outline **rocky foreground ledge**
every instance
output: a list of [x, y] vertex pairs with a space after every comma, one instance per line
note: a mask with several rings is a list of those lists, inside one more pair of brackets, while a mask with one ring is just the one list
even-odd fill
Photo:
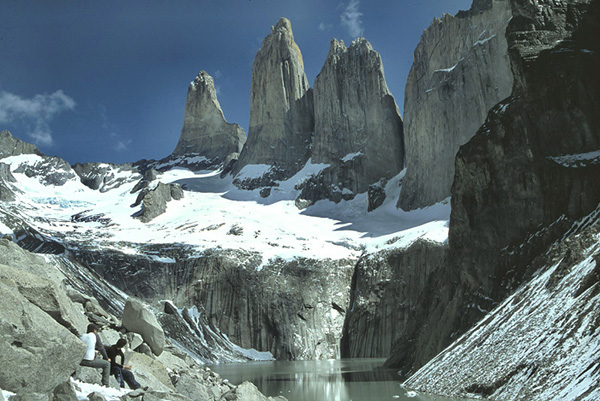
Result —
[[[247, 382], [236, 387], [208, 368], [202, 366], [167, 339], [152, 312], [137, 300], [129, 298], [124, 306], [124, 314], [118, 318], [101, 307], [95, 299], [67, 285], [65, 275], [45, 258], [22, 249], [8, 239], [0, 239], [0, 350], [0, 389], [10, 401], [36, 400], [47, 401], [104, 400], [108, 399], [135, 400], [159, 400], [253, 401], [286, 400], [282, 397], [264, 397], [253, 384]], [[111, 376], [111, 390], [98, 386], [98, 390], [85, 395], [88, 384], [100, 384], [100, 370], [78, 366], [85, 352], [85, 346], [78, 338], [90, 322], [103, 326], [100, 336], [105, 345], [111, 345], [121, 338], [126, 338], [132, 355], [130, 360], [137, 380], [150, 388], [146, 391], [119, 390], [116, 380]], [[116, 396], [104, 397], [105, 391]]]

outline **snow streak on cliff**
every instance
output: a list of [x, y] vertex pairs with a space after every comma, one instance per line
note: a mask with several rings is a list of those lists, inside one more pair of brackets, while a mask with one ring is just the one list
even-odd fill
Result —
[[573, 226], [571, 233], [555, 244], [546, 256], [548, 263], [537, 271], [531, 281], [523, 286], [468, 332], [409, 379], [405, 385], [422, 390], [457, 396], [484, 396], [496, 400], [592, 400], [600, 399], [600, 360], [598, 356], [600, 351], [600, 234], [600, 207], [590, 215], [582, 219]]

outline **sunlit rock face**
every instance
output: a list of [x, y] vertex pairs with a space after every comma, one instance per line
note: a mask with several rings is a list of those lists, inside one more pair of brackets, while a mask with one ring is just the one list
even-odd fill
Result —
[[513, 78], [509, 61], [505, 31], [511, 15], [510, 1], [505, 0], [475, 0], [471, 11], [459, 13], [455, 16], [445, 15], [440, 19], [436, 19], [423, 34], [414, 54], [414, 61], [406, 85], [405, 93], [404, 132], [406, 148], [406, 173], [398, 205], [406, 211], [431, 205], [448, 197], [454, 176], [454, 160], [459, 147], [470, 140], [484, 121], [490, 108], [511, 94]]
[[250, 115], [248, 140], [233, 171], [235, 175], [248, 165], [268, 165], [273, 167], [270, 173], [272, 177], [266, 180], [288, 178], [303, 167], [308, 159], [314, 126], [312, 90], [305, 74], [301, 52], [294, 40], [291, 24], [289, 20], [281, 18], [265, 39], [255, 58], [252, 73]]
[[402, 170], [404, 159], [404, 146], [402, 132], [402, 122], [398, 108], [386, 84], [381, 57], [366, 39], [358, 38], [349, 47], [334, 39], [331, 44], [328, 56], [322, 69], [315, 81], [314, 90], [315, 122], [315, 132], [312, 146], [311, 163], [330, 165], [318, 175], [304, 183], [301, 198], [313, 201], [321, 199], [340, 200], [341, 197], [350, 198], [359, 193], [367, 192], [368, 186], [382, 179], [390, 179]]
[[218, 100], [213, 77], [203, 70], [189, 85], [185, 107], [184, 122], [179, 140], [173, 152], [173, 156], [196, 154], [221, 163], [231, 154], [239, 155], [246, 140], [245, 132], [239, 125], [230, 123], [226, 121]]
[[146, 251], [161, 250], [163, 257], [177, 262], [150, 260], [142, 255], [129, 255], [119, 252], [101, 252], [91, 249], [80, 249], [77, 256], [86, 263], [92, 263], [110, 281], [120, 288], [152, 304], [168, 298], [179, 308], [195, 306], [205, 321], [217, 332], [225, 334], [230, 341], [243, 347], [271, 353], [275, 358], [283, 360], [302, 360], [339, 358], [343, 324], [348, 306], [354, 259], [319, 259], [297, 258], [286, 260], [278, 258], [263, 263], [261, 253], [228, 249], [209, 249], [199, 254], [191, 254], [185, 246], [172, 245], [166, 252], [162, 246], [146, 246]]

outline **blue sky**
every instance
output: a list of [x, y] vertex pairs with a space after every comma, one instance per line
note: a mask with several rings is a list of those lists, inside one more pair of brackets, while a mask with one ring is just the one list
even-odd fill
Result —
[[214, 77], [220, 103], [227, 120], [239, 124], [247, 131], [249, 118], [251, 73], [253, 60], [264, 38], [281, 16], [290, 19], [296, 41], [302, 52], [307, 75], [311, 86], [324, 63], [331, 39], [344, 40], [347, 45], [358, 36], [364, 36], [382, 56], [387, 83], [402, 111], [406, 78], [412, 63], [413, 53], [423, 31], [437, 17], [470, 8], [471, 0], [262, 0], [164, 1], [0, 0], [0, 130], [9, 129], [14, 136], [37, 145], [44, 154], [59, 156], [71, 163], [82, 162], [106, 162], [121, 163], [168, 156], [173, 150], [180, 134], [188, 85], [202, 69]]

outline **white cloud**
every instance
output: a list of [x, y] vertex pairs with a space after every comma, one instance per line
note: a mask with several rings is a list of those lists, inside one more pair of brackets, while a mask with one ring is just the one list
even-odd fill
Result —
[[67, 110], [73, 110], [76, 104], [75, 101], [61, 90], [58, 90], [51, 94], [38, 94], [31, 98], [27, 99], [11, 93], [5, 92], [0, 92], [0, 123], [22, 122], [29, 130], [29, 135], [35, 139], [37, 145], [43, 145], [50, 146], [53, 142], [52, 133], [49, 127], [49, 124], [55, 115]]
[[321, 31], [331, 31], [333, 27], [332, 24], [328, 24], [321, 22], [319, 25], [318, 29]]
[[125, 151], [129, 149], [129, 146], [132, 142], [132, 140], [128, 140], [124, 141], [123, 140], [119, 140], [115, 143], [114, 147], [116, 151]]
[[110, 135], [113, 141], [112, 146], [112, 148], [116, 151], [121, 152], [125, 151], [129, 149], [129, 145], [131, 145], [132, 141], [131, 139], [122, 139], [120, 135], [116, 133], [111, 133]]
[[359, 0], [350, 0], [350, 2], [347, 6], [343, 12], [340, 17], [342, 26], [346, 27], [350, 35], [354, 38], [364, 35], [364, 30], [362, 24], [361, 18], [363, 14], [359, 10]]

